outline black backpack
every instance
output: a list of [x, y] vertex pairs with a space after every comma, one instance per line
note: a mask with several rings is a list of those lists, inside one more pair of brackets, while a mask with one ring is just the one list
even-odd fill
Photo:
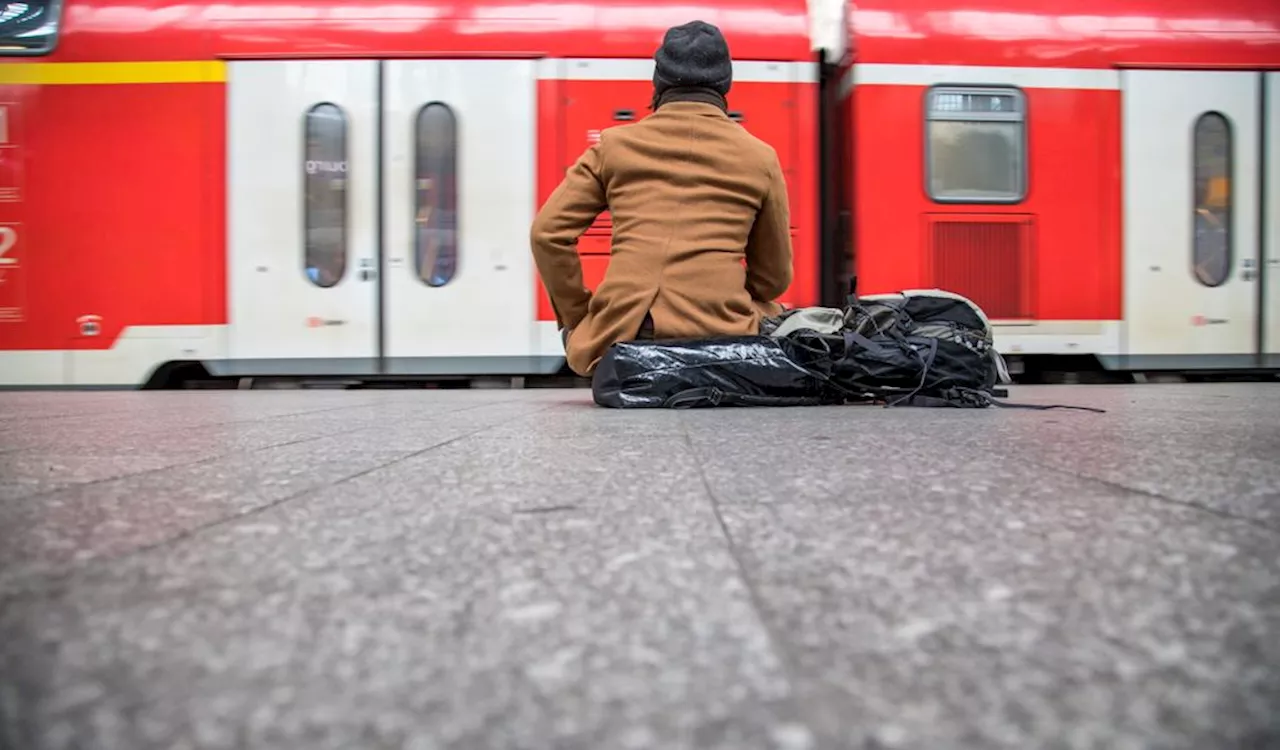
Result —
[[[886, 405], [985, 407], [1006, 392], [996, 386], [1011, 383], [1005, 363], [995, 347], [990, 322], [979, 307], [961, 295], [934, 289], [861, 297], [851, 295], [843, 311], [843, 326], [835, 333], [799, 328], [787, 336], [815, 362], [819, 351], [826, 353], [828, 382], [850, 400], [884, 401]], [[779, 329], [769, 320], [763, 330]], [[775, 319], [780, 327], [787, 315]]]
[[1011, 382], [1005, 363], [994, 346], [991, 324], [979, 307], [961, 295], [934, 289], [861, 297], [851, 293], [844, 308], [798, 308], [762, 322], [760, 335], [694, 340], [640, 341], [615, 344], [605, 353], [592, 378], [594, 402], [610, 408], [686, 408], [720, 406], [779, 406], [879, 402], [887, 406], [961, 407], [1023, 406], [995, 401], [1008, 393], [998, 386]]

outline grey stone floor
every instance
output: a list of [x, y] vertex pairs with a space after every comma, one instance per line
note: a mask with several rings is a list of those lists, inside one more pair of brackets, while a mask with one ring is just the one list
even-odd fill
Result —
[[1280, 748], [1280, 385], [1014, 388], [1014, 399], [1102, 406], [1108, 413], [845, 408], [624, 413], [594, 408], [586, 391], [415, 391], [0, 394], [0, 745], [17, 750], [195, 748], [662, 748]]

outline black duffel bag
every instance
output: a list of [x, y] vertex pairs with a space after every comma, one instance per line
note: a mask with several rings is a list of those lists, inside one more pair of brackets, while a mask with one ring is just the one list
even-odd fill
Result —
[[821, 370], [804, 361], [804, 352], [797, 357], [789, 340], [757, 335], [697, 340], [637, 341], [615, 344], [605, 353], [592, 376], [592, 390], [595, 403], [608, 408], [689, 408], [719, 406], [791, 406], [839, 403], [842, 399], [828, 386]]

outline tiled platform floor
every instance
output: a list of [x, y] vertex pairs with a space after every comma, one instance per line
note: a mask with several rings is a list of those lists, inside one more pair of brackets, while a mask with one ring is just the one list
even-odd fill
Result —
[[1109, 413], [849, 408], [620, 413], [591, 407], [587, 391], [405, 391], [2, 394], [0, 413], [0, 745], [17, 750], [71, 749], [614, 748], [1173, 748], [1280, 748], [1280, 384], [1014, 389], [1014, 399], [1103, 406]]

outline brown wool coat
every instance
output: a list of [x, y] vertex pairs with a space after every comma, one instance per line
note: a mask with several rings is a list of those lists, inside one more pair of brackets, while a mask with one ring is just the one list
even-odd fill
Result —
[[[562, 328], [570, 329], [565, 348], [570, 368], [587, 377], [612, 343], [635, 339], [647, 312], [651, 313], [656, 339], [757, 333], [761, 318], [782, 311], [775, 301], [793, 280], [787, 191], [776, 152], [713, 105], [697, 102], [670, 102], [637, 123], [610, 128], [577, 161], [537, 215], [531, 230], [532, 253]], [[584, 286], [576, 247], [578, 238], [606, 208], [613, 217], [612, 253], [605, 277], [593, 296]]]

